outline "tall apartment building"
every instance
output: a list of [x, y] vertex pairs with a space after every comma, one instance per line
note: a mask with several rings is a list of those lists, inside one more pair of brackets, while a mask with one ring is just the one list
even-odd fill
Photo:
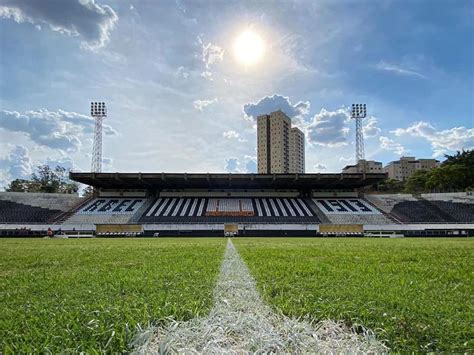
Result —
[[304, 136], [303, 132], [296, 128], [291, 128], [291, 119], [281, 111], [277, 111], [267, 115], [262, 115], [257, 117], [257, 157], [258, 173], [304, 173]]
[[304, 134], [301, 130], [296, 127], [292, 127], [290, 131], [290, 140], [289, 144], [290, 152], [289, 150], [290, 156], [290, 173], [305, 173], [305, 138]]
[[415, 157], [401, 157], [399, 160], [390, 162], [387, 166], [384, 167], [384, 172], [388, 173], [388, 178], [397, 180], [404, 181], [411, 177], [416, 171], [420, 170], [424, 170], [428, 171], [433, 169], [439, 166], [440, 162], [435, 159], [415, 159]]

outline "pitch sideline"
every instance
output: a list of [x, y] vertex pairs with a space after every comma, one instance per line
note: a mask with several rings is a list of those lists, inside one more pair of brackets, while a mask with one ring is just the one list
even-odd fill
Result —
[[186, 322], [171, 321], [163, 327], [152, 328], [138, 336], [135, 341], [135, 353], [240, 353], [308, 353], [386, 353], [389, 349], [376, 340], [372, 331], [366, 330], [361, 334], [339, 323], [329, 320], [313, 324], [307, 321], [291, 319], [274, 311], [263, 302], [256, 288], [255, 281], [229, 238], [227, 245], [218, 280], [214, 290], [214, 305], [207, 317], [193, 319]]

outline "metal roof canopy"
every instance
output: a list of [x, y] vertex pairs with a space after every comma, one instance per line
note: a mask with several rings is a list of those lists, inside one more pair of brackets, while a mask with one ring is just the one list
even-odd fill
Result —
[[387, 175], [383, 173], [350, 173], [320, 174], [241, 174], [217, 173], [117, 173], [70, 172], [69, 177], [74, 181], [95, 187], [111, 189], [188, 189], [192, 188], [217, 189], [293, 189], [300, 190], [323, 189], [337, 189], [358, 188], [370, 185], [386, 179]]

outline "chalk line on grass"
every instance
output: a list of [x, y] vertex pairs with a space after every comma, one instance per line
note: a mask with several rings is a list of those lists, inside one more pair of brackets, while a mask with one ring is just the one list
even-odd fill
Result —
[[236, 354], [259, 353], [386, 353], [389, 349], [376, 340], [374, 334], [369, 329], [357, 333], [343, 324], [328, 320], [316, 324], [303, 320], [291, 319], [276, 312], [263, 302], [256, 288], [255, 281], [230, 240], [228, 241], [218, 281], [214, 290], [214, 305], [207, 317], [194, 319], [185, 322], [171, 321], [164, 326], [151, 329], [137, 338], [135, 344], [142, 343], [134, 352], [139, 353], [227, 353]]

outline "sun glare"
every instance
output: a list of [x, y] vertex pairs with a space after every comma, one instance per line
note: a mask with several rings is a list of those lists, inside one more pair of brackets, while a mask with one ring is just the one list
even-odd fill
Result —
[[265, 50], [265, 47], [262, 39], [259, 35], [254, 32], [250, 30], [245, 30], [239, 35], [235, 41], [234, 46], [234, 53], [237, 60], [241, 63], [248, 66], [258, 63], [261, 59]]

